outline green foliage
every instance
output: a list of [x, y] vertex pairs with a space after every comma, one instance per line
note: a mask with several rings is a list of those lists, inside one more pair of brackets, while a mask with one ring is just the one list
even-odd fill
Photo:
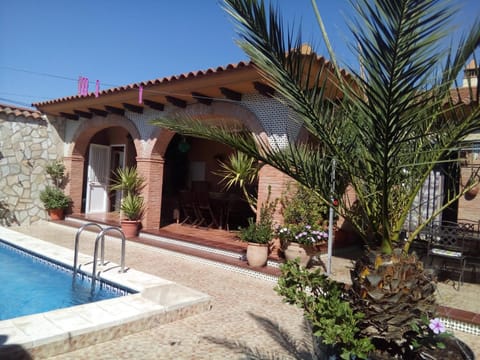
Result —
[[324, 242], [328, 236], [324, 231], [328, 225], [327, 214], [328, 208], [323, 200], [313, 192], [308, 190], [305, 186], [289, 184], [280, 201], [284, 223], [284, 227], [278, 227], [276, 232], [281, 242], [283, 248], [290, 242], [296, 242], [300, 244], [309, 245], [318, 244]]
[[144, 201], [143, 197], [131, 193], [127, 193], [127, 195], [123, 197], [121, 204], [121, 210], [124, 216], [129, 220], [140, 220], [143, 216], [145, 208], [144, 205]]
[[59, 188], [62, 188], [64, 184], [65, 178], [65, 166], [62, 161], [58, 160], [57, 160], [48, 164], [45, 169], [47, 173], [51, 178], [55, 186]]
[[40, 198], [46, 210], [57, 209], [67, 209], [71, 205], [72, 201], [70, 197], [65, 194], [61, 188], [63, 187], [66, 180], [65, 171], [65, 167], [62, 161], [56, 160], [46, 165], [45, 170], [52, 180], [53, 186], [47, 185], [45, 189], [40, 192]]
[[353, 355], [360, 359], [366, 359], [368, 355], [374, 348], [368, 338], [360, 338], [358, 325], [364, 315], [359, 312], [354, 312], [350, 306], [343, 285], [330, 279], [319, 270], [311, 271], [300, 266], [298, 260], [288, 262], [281, 266], [282, 274], [278, 281], [275, 291], [284, 298], [284, 301], [303, 309], [305, 318], [310, 321], [312, 327], [313, 335], [320, 338], [321, 342], [332, 346], [337, 349], [343, 359], [350, 359]]
[[64, 194], [62, 190], [56, 187], [52, 186], [47, 186], [40, 194], [40, 199], [47, 210], [54, 209], [65, 209], [69, 207], [72, 201], [70, 197]]
[[118, 168], [114, 171], [113, 176], [110, 187], [111, 190], [122, 191], [126, 193], [125, 195], [132, 194], [138, 195], [141, 191], [145, 185], [145, 179], [138, 174], [136, 167], [127, 167], [123, 168]]
[[407, 345], [411, 345], [411, 346], [414, 351], [418, 351], [427, 348], [437, 348], [442, 350], [446, 348], [444, 341], [448, 338], [452, 337], [452, 333], [448, 332], [444, 332], [439, 334], [435, 334], [429, 327], [429, 318], [426, 316], [422, 316], [415, 321], [411, 323], [411, 331], [406, 335], [407, 341]]
[[282, 246], [286, 246], [290, 242], [294, 242], [305, 245], [316, 245], [327, 242], [328, 237], [328, 233], [322, 230], [319, 230], [317, 226], [313, 226], [300, 224], [293, 224], [281, 227], [276, 230], [276, 233], [279, 238], [281, 242]]
[[260, 210], [260, 214], [257, 222], [255, 222], [253, 218], [248, 218], [248, 226], [244, 228], [239, 228], [239, 236], [242, 241], [264, 244], [269, 243], [272, 239], [274, 234], [273, 223], [273, 215], [275, 211], [278, 201], [270, 201], [270, 188], [266, 202], [262, 206]]
[[284, 219], [284, 224], [316, 225], [319, 227], [323, 227], [327, 218], [328, 208], [322, 199], [304, 186], [299, 185], [292, 191], [292, 185], [290, 184], [284, 193], [280, 201], [282, 208], [282, 212]]
[[260, 166], [255, 159], [239, 151], [230, 154], [227, 162], [218, 161], [221, 169], [215, 173], [222, 178], [220, 182], [224, 183], [226, 191], [231, 188], [237, 186], [241, 189], [250, 207], [254, 213], [256, 213], [257, 201], [256, 195], [250, 191], [250, 186], [254, 184], [257, 180]]
[[239, 228], [239, 236], [242, 241], [254, 243], [265, 244], [269, 243], [272, 239], [274, 233], [271, 224], [265, 223], [256, 223], [252, 217], [248, 218], [248, 223], [247, 227]]
[[141, 191], [145, 186], [145, 180], [138, 172], [136, 167], [126, 167], [124, 168], [117, 168], [114, 172], [114, 176], [111, 182], [110, 189], [116, 191], [122, 191], [123, 195], [121, 203], [121, 209], [123, 216], [130, 220], [142, 220], [145, 210], [144, 200], [142, 196], [140, 196]]

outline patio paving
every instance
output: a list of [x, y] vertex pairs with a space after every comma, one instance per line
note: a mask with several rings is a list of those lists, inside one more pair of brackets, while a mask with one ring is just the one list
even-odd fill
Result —
[[[127, 241], [126, 258], [126, 265], [134, 269], [177, 282], [210, 295], [213, 299], [213, 307], [210, 311], [137, 333], [61, 355], [56, 356], [51, 359], [184, 359], [242, 359], [246, 358], [279, 359], [310, 359], [310, 343], [305, 331], [301, 310], [282, 303], [281, 299], [273, 290], [275, 283], [230, 271], [220, 265], [213, 265], [163, 249]], [[461, 309], [480, 313], [478, 296], [480, 285], [466, 283], [458, 293], [449, 283], [439, 285], [438, 297], [441, 304]], [[45, 222], [31, 227], [15, 227], [11, 229], [69, 248], [73, 248], [76, 229]], [[336, 279], [347, 281], [350, 260], [337, 256], [332, 261], [333, 274]], [[480, 356], [480, 336], [455, 331], [455, 335], [467, 343], [474, 351], [477, 357]], [[120, 258], [118, 239], [106, 238], [106, 259], [116, 260]], [[80, 243], [80, 252], [87, 254], [93, 253], [91, 243], [84, 241]]]

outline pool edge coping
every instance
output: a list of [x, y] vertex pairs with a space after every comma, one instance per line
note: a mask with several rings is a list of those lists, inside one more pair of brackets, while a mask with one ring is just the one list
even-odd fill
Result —
[[[212, 300], [209, 295], [169, 280], [128, 268], [127, 272], [108, 271], [101, 274], [100, 278], [138, 292], [130, 295], [62, 309], [0, 321], [0, 334], [8, 337], [0, 346], [0, 349], [14, 345], [19, 346], [37, 355], [50, 356], [70, 351], [99, 342], [98, 333], [107, 333], [110, 328], [121, 329], [123, 334], [133, 333], [139, 331], [211, 309]], [[0, 239], [40, 256], [60, 263], [68, 267], [73, 268], [73, 250], [27, 235], [0, 226]], [[62, 325], [55, 324], [53, 317], [62, 315], [66, 318]], [[93, 257], [79, 253], [80, 263]], [[84, 266], [81, 270], [91, 276], [91, 266]], [[60, 352], [51, 351], [63, 345], [69, 347]], [[95, 341], [90, 344], [85, 340], [91, 334]], [[109, 261], [108, 266], [115, 269], [118, 265]], [[101, 342], [110, 340], [107, 335]], [[136, 329], [132, 333], [128, 329]], [[81, 337], [81, 341], [74, 340]], [[75, 347], [75, 343], [82, 346]]]

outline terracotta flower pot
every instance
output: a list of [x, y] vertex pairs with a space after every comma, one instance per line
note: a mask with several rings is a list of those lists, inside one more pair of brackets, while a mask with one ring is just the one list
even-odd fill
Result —
[[315, 254], [317, 252], [313, 246], [305, 245], [293, 242], [290, 242], [286, 247], [284, 251], [285, 259], [288, 260], [293, 260], [299, 257], [300, 265], [306, 267], [312, 258]]
[[478, 185], [469, 190], [466, 194], [471, 198], [475, 197], [478, 193], [479, 191], [479, 187]]
[[60, 208], [56, 209], [49, 209], [48, 212], [50, 219], [55, 221], [56, 220], [63, 220], [64, 218], [64, 209]]
[[268, 257], [269, 246], [268, 244], [248, 243], [246, 256], [248, 264], [252, 267], [262, 267], [266, 265]]
[[138, 236], [139, 230], [140, 221], [136, 220], [122, 220], [121, 223], [121, 228], [126, 238], [130, 238]]

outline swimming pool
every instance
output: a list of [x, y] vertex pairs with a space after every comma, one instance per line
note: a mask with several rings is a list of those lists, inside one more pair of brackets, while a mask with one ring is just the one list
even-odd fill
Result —
[[[106, 253], [107, 265], [103, 266], [98, 280], [122, 289], [131, 289], [136, 293], [89, 303], [4, 320], [0, 320], [0, 359], [11, 349], [25, 349], [34, 358], [45, 358], [141, 331], [211, 309], [211, 299], [208, 295], [165, 279], [133, 269], [128, 267], [128, 255], [126, 272], [119, 272], [119, 265], [109, 261], [112, 254]], [[0, 226], [0, 238], [8, 244], [68, 269], [73, 269], [73, 249], [60, 246]], [[78, 260], [84, 274], [88, 276], [92, 273], [92, 256], [80, 253]], [[47, 225], [53, 236], [61, 225]], [[3, 299], [3, 288], [0, 287], [0, 303]], [[74, 239], [76, 229], [67, 237]], [[114, 242], [118, 243], [118, 239], [106, 239]], [[141, 245], [128, 244], [133, 247]], [[94, 240], [97, 234], [92, 234]]]
[[73, 281], [73, 271], [69, 268], [9, 245], [0, 239], [0, 281], [1, 286], [0, 320], [4, 320], [27, 315], [113, 298], [126, 295], [133, 292], [128, 290], [98, 282], [93, 293], [91, 291], [91, 278], [86, 276], [79, 276]]

